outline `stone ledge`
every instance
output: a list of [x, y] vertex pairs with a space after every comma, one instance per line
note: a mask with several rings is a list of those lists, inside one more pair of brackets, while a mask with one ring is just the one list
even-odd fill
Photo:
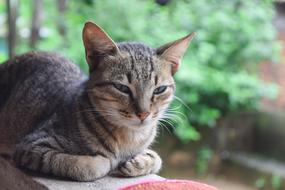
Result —
[[112, 177], [108, 176], [97, 180], [93, 182], [81, 182], [67, 181], [56, 179], [40, 177], [34, 177], [35, 180], [43, 184], [49, 188], [51, 190], [115, 190], [121, 187], [125, 187], [125, 186], [140, 182], [151, 180], [156, 180], [165, 179], [161, 177], [153, 174], [150, 175], [130, 178], [122, 178]]

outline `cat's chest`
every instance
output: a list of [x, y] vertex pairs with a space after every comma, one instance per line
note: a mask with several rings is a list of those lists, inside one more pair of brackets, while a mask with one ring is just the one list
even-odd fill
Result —
[[141, 131], [131, 131], [120, 136], [119, 137], [117, 147], [117, 152], [120, 158], [124, 159], [135, 156], [136, 155], [140, 153], [148, 147], [152, 142], [156, 134], [156, 130], [154, 129], [147, 129], [149, 130]]

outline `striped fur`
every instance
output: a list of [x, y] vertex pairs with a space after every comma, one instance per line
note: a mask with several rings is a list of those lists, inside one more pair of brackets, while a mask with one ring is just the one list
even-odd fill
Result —
[[[0, 130], [6, 132], [0, 133], [1, 144], [16, 144], [16, 150], [14, 156], [17, 165], [28, 169], [56, 175], [80, 181], [90, 181], [109, 174], [125, 176], [135, 176], [158, 172], [161, 166], [161, 158], [153, 151], [148, 149], [156, 135], [157, 123], [170, 103], [176, 86], [172, 77], [172, 63], [163, 58], [163, 54], [141, 43], [123, 43], [113, 44], [101, 29], [96, 34], [102, 37], [103, 42], [96, 50], [96, 44], [89, 44], [86, 38], [92, 42], [87, 36], [83, 36], [86, 50], [87, 61], [90, 69], [90, 74], [88, 78], [70, 61], [55, 54], [31, 52], [15, 58], [0, 66], [0, 89], [4, 89], [4, 93], [0, 92]], [[130, 92], [126, 94], [116, 88], [114, 84], [120, 84], [128, 86]], [[154, 90], [161, 86], [167, 86], [166, 90], [160, 94], [154, 94]], [[143, 120], [138, 114], [147, 112], [148, 114]], [[116, 51], [110, 51], [110, 47], [116, 48]]]

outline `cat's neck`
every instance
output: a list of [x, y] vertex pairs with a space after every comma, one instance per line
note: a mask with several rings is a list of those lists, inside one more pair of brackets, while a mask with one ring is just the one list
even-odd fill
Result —
[[124, 156], [125, 155], [130, 154], [134, 155], [139, 153], [149, 147], [150, 145], [153, 141], [157, 133], [156, 127], [155, 125], [153, 126], [149, 126], [139, 129], [131, 129], [127, 127], [122, 127], [117, 130], [115, 134], [117, 136], [118, 140], [118, 145], [120, 150], [120, 154], [123, 158]]

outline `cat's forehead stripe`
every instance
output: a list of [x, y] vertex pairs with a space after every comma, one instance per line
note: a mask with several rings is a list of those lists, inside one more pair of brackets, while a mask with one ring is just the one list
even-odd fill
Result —
[[127, 76], [128, 81], [131, 85], [132, 81], [132, 77], [130, 72], [129, 73], [128, 71]]
[[155, 79], [155, 85], [157, 85], [158, 81], [158, 76], [156, 74]]
[[154, 54], [154, 50], [146, 45], [139, 43], [131, 42], [133, 43], [119, 43], [118, 46], [120, 50], [128, 54], [129, 65], [129, 69], [130, 67], [132, 71], [132, 76], [136, 78], [137, 80], [142, 79], [148, 80], [151, 79], [152, 73], [153, 71], [154, 73], [154, 59], [153, 61]]

